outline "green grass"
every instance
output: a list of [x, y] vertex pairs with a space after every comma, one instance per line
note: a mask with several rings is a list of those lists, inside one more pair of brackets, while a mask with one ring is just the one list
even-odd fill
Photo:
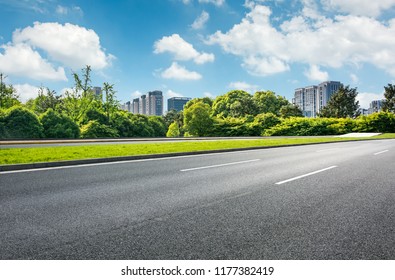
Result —
[[[348, 140], [363, 140], [372, 138], [345, 138], [320, 137], [316, 138], [276, 138], [245, 140], [228, 140], [208, 141], [202, 140], [198, 141], [176, 142], [147, 143], [141, 144], [114, 144], [96, 145], [74, 146], [47, 147], [31, 148], [0, 148], [0, 165], [27, 163], [48, 162], [83, 159], [113, 157], [140, 155], [198, 151], [221, 150], [236, 148], [265, 147], [286, 145], [293, 144], [302, 144], [328, 142], [334, 142]], [[395, 138], [395, 134], [385, 134], [373, 138]]]

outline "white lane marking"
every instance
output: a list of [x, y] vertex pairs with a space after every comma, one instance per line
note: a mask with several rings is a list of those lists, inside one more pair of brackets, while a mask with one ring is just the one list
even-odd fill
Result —
[[134, 163], [139, 162], [156, 161], [169, 160], [178, 159], [198, 157], [203, 157], [221, 155], [231, 154], [244, 153], [248, 153], [257, 150], [248, 150], [244, 151], [225, 152], [215, 153], [203, 154], [193, 155], [175, 156], [159, 158], [138, 159], [134, 160], [118, 161], [107, 162], [82, 164], [62, 166], [48, 167], [39, 168], [31, 169], [16, 170], [8, 171], [0, 171], [0, 174], [8, 174], [17, 173], [32, 172], [43, 171], [63, 169], [67, 169], [85, 167], [91, 167], [104, 165], [123, 164]]
[[179, 170], [182, 172], [185, 172], [197, 170], [213, 168], [227, 166], [232, 165], [243, 164], [253, 162], [259, 161], [261, 159], [254, 159], [252, 160], [251, 160], [235, 162], [228, 163], [215, 165], [207, 166], [192, 168]]
[[385, 151], [381, 151], [373, 154], [373, 155], [377, 155], [390, 151], [388, 150], [383, 150]]
[[299, 179], [316, 174], [322, 172], [338, 167], [336, 166], [331, 166], [329, 167], [312, 172], [302, 175], [295, 177], [282, 181], [276, 183], [274, 183], [278, 185], [293, 181]]

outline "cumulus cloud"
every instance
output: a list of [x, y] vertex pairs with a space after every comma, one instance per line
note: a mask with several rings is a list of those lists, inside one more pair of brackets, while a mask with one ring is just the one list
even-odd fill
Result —
[[379, 100], [384, 99], [384, 93], [379, 94], [375, 93], [358, 93], [357, 98], [356, 98], [359, 102], [360, 107], [365, 109], [369, 108], [370, 104], [373, 100]]
[[27, 100], [32, 99], [38, 97], [39, 87], [33, 86], [29, 84], [17, 84], [12, 86], [16, 89], [16, 91], [19, 96], [20, 99], [24, 104]]
[[199, 17], [192, 23], [191, 27], [196, 30], [201, 29], [202, 29], [209, 19], [209, 14], [205, 11], [203, 11]]
[[225, 52], [241, 57], [243, 61], [242, 65], [252, 74], [262, 76], [288, 71], [293, 63], [299, 63], [317, 66], [309, 70], [310, 74], [324, 74], [318, 67], [338, 68], [347, 65], [359, 65], [365, 63], [369, 63], [395, 76], [395, 41], [392, 36], [395, 32], [395, 19], [383, 23], [373, 18], [353, 15], [340, 15], [330, 18], [318, 14], [315, 5], [316, 1], [304, 0], [309, 11], [306, 15], [296, 15], [290, 19], [281, 23], [279, 27], [275, 27], [271, 22], [271, 9], [256, 2], [249, 2], [250, 11], [240, 23], [236, 24], [226, 32], [218, 31], [207, 38], [206, 44], [219, 44]]
[[323, 0], [322, 2], [327, 9], [338, 11], [339, 10], [345, 13], [356, 15], [376, 17], [380, 15], [384, 11], [390, 8], [395, 6], [395, 0], [382, 0], [378, 1], [366, 0], [346, 0], [348, 1], [340, 0]]
[[54, 80], [52, 81], [60, 80], [67, 81], [66, 75], [63, 67], [59, 67], [56, 69], [46, 60], [42, 58], [40, 54], [29, 45], [24, 43], [18, 43], [16, 44], [10, 44], [1, 46], [2, 49], [4, 49], [4, 54], [0, 54], [0, 72], [3, 72], [12, 75], [27, 77], [38, 80]]
[[45, 23], [35, 22], [33, 27], [27, 27], [21, 30], [16, 30], [13, 35], [13, 41], [15, 44], [24, 43], [41, 49], [47, 53], [50, 58], [72, 68], [80, 68], [89, 65], [94, 69], [102, 69], [109, 66], [114, 56], [106, 54], [101, 46], [99, 37], [94, 30], [67, 23], [63, 25], [58, 23]]
[[329, 80], [329, 76], [328, 72], [322, 71], [320, 70], [319, 66], [315, 65], [311, 65], [309, 69], [310, 70], [305, 71], [304, 73], [306, 77], [310, 80], [315, 81], [325, 81]]
[[181, 66], [176, 62], [173, 62], [172, 65], [161, 73], [161, 76], [166, 79], [187, 80], [200, 80], [202, 77], [199, 73], [192, 71], [187, 70], [185, 67]]
[[256, 92], [258, 90], [259, 86], [255, 85], [252, 85], [242, 81], [239, 81], [235, 82], [231, 82], [228, 87], [232, 89], [241, 90], [243, 90], [247, 92], [252, 93]]
[[189, 60], [193, 60], [196, 64], [203, 64], [207, 62], [211, 62], [215, 60], [214, 54], [205, 53], [201, 53], [196, 50], [195, 49], [192, 44], [188, 43], [177, 34], [174, 34], [170, 36], [165, 36], [159, 40], [154, 43], [154, 53], [158, 54], [168, 52], [173, 54], [175, 60], [185, 61]]

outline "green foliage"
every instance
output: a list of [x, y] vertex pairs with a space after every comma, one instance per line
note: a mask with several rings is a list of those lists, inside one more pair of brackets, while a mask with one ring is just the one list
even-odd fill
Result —
[[211, 113], [215, 116], [222, 118], [233, 117], [243, 117], [247, 115], [255, 115], [257, 111], [256, 106], [252, 97], [249, 93], [241, 90], [234, 90], [229, 92], [224, 95], [218, 96], [215, 100], [212, 106], [213, 112]]
[[108, 119], [104, 112], [97, 108], [93, 108], [93, 107], [87, 110], [81, 120], [80, 124], [83, 125], [87, 124], [90, 121], [96, 121], [100, 123], [100, 124], [104, 124], [108, 125]]
[[40, 86], [39, 90], [38, 95], [36, 98], [28, 100], [26, 104], [26, 107], [34, 112], [38, 115], [45, 113], [48, 109], [57, 110], [57, 106], [60, 104], [61, 100], [60, 101], [60, 96], [56, 96], [56, 95], [55, 91], [51, 91], [48, 87], [44, 93], [44, 88]]
[[15, 106], [8, 109], [5, 113], [3, 121], [4, 121], [5, 133], [6, 138], [24, 139], [33, 138], [41, 138], [43, 135], [43, 128], [38, 118], [34, 113], [27, 109], [19, 106]]
[[60, 114], [56, 112], [50, 109], [40, 116], [40, 120], [43, 126], [44, 130], [44, 136], [47, 138], [79, 138], [80, 134], [80, 130], [77, 124], [72, 121], [69, 117]]
[[365, 116], [360, 116], [356, 121], [356, 125], [354, 129], [354, 131], [363, 132], [379, 132], [383, 133], [387, 132], [392, 133], [390, 132], [395, 132], [395, 115], [394, 113], [386, 112], [380, 112]]
[[258, 113], [272, 113], [279, 116], [281, 107], [286, 106], [290, 104], [288, 100], [285, 98], [281, 96], [276, 95], [274, 92], [270, 91], [259, 91], [254, 94], [253, 99], [257, 107]]
[[5, 113], [0, 107], [0, 139], [4, 139], [6, 138], [6, 134], [5, 119]]
[[215, 119], [212, 131], [210, 132], [210, 136], [219, 136], [223, 137], [236, 136], [246, 136], [250, 135], [249, 128], [247, 125], [254, 119], [252, 117], [238, 118], [229, 117], [224, 119], [220, 118]]
[[164, 121], [162, 117], [158, 116], [149, 116], [148, 119], [148, 124], [153, 130], [153, 137], [165, 137], [167, 129]]
[[389, 85], [384, 87], [385, 91], [384, 96], [385, 98], [383, 104], [383, 110], [395, 113], [395, 86], [391, 84], [387, 84]]
[[359, 101], [356, 100], [358, 93], [355, 88], [351, 88], [348, 86], [341, 86], [336, 93], [333, 94], [325, 107], [321, 111], [319, 115], [322, 117], [331, 118], [329, 117], [338, 118], [348, 118], [346, 117], [354, 118], [360, 115], [359, 108]]
[[148, 116], [137, 114], [133, 115], [129, 115], [132, 122], [132, 135], [130, 136], [137, 137], [153, 137], [155, 132], [154, 133], [154, 129], [150, 126]]
[[3, 81], [4, 78], [5, 80], [5, 76], [1, 72], [0, 75], [0, 109], [7, 109], [20, 104], [20, 102], [18, 99], [19, 97], [15, 89], [12, 85], [7, 86]]
[[189, 135], [194, 136], [209, 136], [211, 128], [213, 124], [213, 120], [211, 117], [211, 109], [209, 105], [202, 102], [198, 102], [184, 110], [184, 127], [186, 131]]
[[259, 136], [263, 134], [265, 130], [270, 128], [280, 123], [281, 123], [281, 121], [279, 117], [272, 113], [264, 113], [256, 116], [252, 122], [248, 124], [249, 131], [249, 135], [252, 136]]
[[81, 129], [81, 138], [110, 138], [119, 137], [119, 135], [116, 129], [110, 127], [110, 126], [103, 124], [101, 124], [97, 121], [91, 121], [87, 123], [89, 124], [84, 125]]
[[285, 119], [280, 123], [273, 127], [268, 129], [264, 133], [264, 135], [269, 136], [307, 136], [330, 135], [339, 134], [331, 125], [336, 123], [338, 119], [322, 118], [309, 118], [292, 117]]
[[103, 105], [105, 113], [106, 111], [107, 121], [110, 122], [110, 117], [118, 110], [119, 102], [116, 98], [115, 93], [116, 95], [116, 91], [114, 90], [114, 86], [112, 83], [111, 85], [108, 83], [104, 83], [103, 85], [103, 89], [105, 96], [105, 102]]
[[179, 137], [180, 135], [180, 129], [177, 121], [173, 121], [175, 122], [171, 123], [166, 134], [166, 137]]
[[195, 98], [187, 102], [184, 107], [184, 111], [188, 108], [197, 103], [201, 102], [206, 104], [210, 106], [211, 108], [213, 104], [213, 100], [212, 99], [208, 97], [203, 97], [205, 98]]
[[288, 105], [284, 105], [281, 107], [279, 112], [281, 117], [283, 118], [294, 117], [303, 117], [303, 113], [296, 105], [292, 104], [286, 104]]

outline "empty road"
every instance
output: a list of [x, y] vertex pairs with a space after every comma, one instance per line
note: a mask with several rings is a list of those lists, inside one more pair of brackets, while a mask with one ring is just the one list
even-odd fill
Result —
[[0, 259], [391, 259], [395, 258], [395, 140], [367, 141], [313, 145], [238, 152], [111, 163], [0, 173]]

